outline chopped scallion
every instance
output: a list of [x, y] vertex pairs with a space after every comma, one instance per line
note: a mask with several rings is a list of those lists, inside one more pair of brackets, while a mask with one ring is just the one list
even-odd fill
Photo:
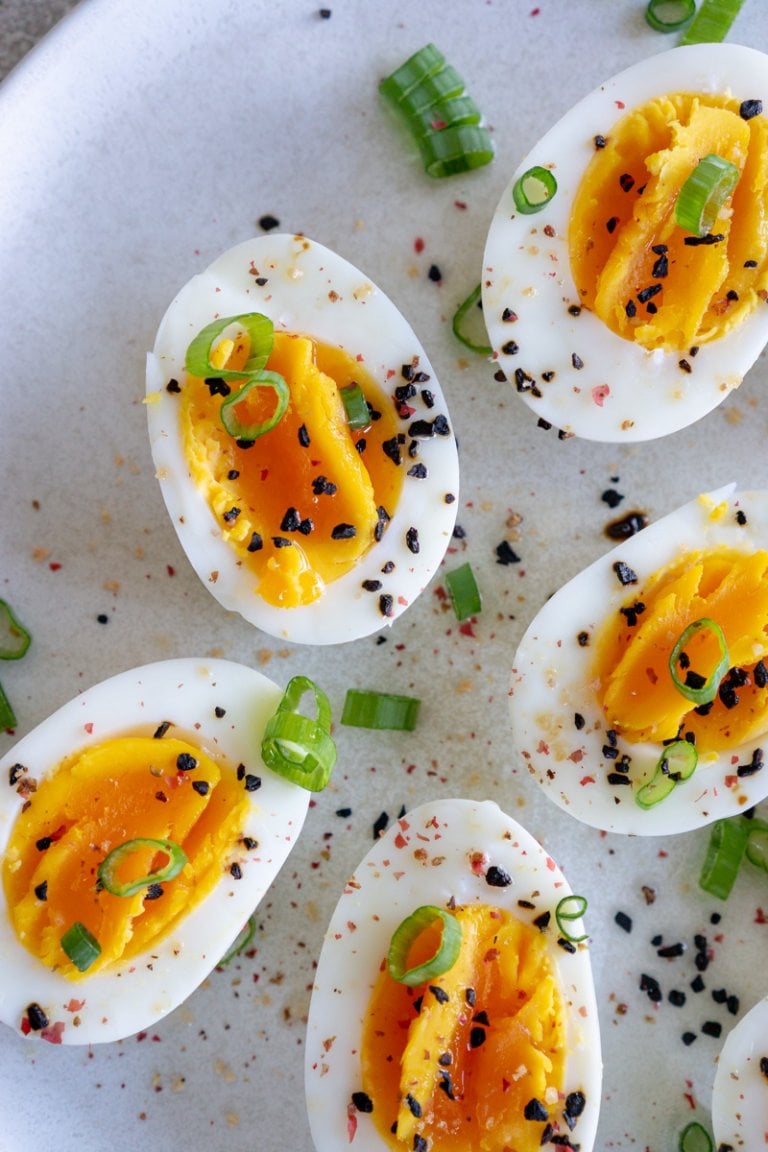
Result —
[[[482, 355], [490, 356], [493, 351], [492, 347], [484, 343], [477, 343], [464, 332], [464, 322], [470, 314], [474, 315], [474, 310], [481, 298], [481, 284], [478, 284], [459, 307], [454, 315], [452, 323], [453, 333], [459, 341], [472, 351]], [[483, 329], [485, 335], [485, 327], [483, 321]]]
[[695, 0], [649, 0], [646, 10], [646, 19], [648, 23], [654, 30], [664, 32], [672, 32], [680, 29], [689, 21], [694, 14], [696, 9]]
[[468, 124], [480, 124], [482, 114], [472, 98], [464, 94], [434, 104], [413, 115], [412, 120], [412, 126], [416, 132], [425, 135], [441, 130], [449, 125]]
[[[252, 442], [275, 427], [286, 411], [290, 397], [288, 386], [281, 375], [271, 371], [261, 370], [246, 381], [238, 391], [230, 393], [220, 404], [220, 417], [225, 430], [236, 440], [248, 443]], [[241, 423], [235, 411], [236, 407], [256, 387], [267, 387], [273, 389], [276, 395], [275, 409], [269, 418], [259, 423], [249, 425]]]
[[24, 656], [31, 642], [31, 635], [18, 619], [11, 608], [5, 600], [0, 600], [0, 660], [16, 660]]
[[15, 713], [1, 685], [0, 686], [0, 729], [11, 729], [15, 728], [17, 722]]
[[750, 862], [768, 873], [768, 822], [755, 818], [748, 821], [748, 836], [745, 853]]
[[444, 128], [421, 138], [419, 144], [422, 157], [428, 175], [439, 178], [479, 168], [491, 162], [494, 154], [493, 144], [488, 129], [480, 124], [459, 123], [455, 125], [448, 125]]
[[244, 951], [251, 942], [255, 934], [256, 926], [255, 916], [252, 915], [248, 920], [236, 937], [232, 944], [219, 962], [219, 966], [225, 965], [237, 955]]
[[699, 879], [700, 887], [715, 897], [724, 900], [729, 896], [739, 870], [746, 848], [749, 832], [749, 822], [741, 817], [718, 820], [713, 826], [706, 856]]
[[341, 388], [340, 393], [345, 410], [348, 427], [352, 430], [358, 430], [368, 427], [371, 423], [371, 414], [365, 396], [359, 384], [354, 382]]
[[578, 943], [588, 939], [588, 933], [573, 935], [567, 926], [569, 922], [580, 920], [587, 911], [588, 905], [586, 897], [575, 894], [571, 894], [562, 898], [558, 903], [555, 910], [555, 917], [559, 932], [566, 940], [572, 943]]
[[552, 200], [557, 190], [557, 182], [552, 172], [548, 169], [541, 166], [533, 166], [521, 175], [513, 186], [512, 193], [514, 202], [518, 210], [524, 214], [531, 214], [538, 213]]
[[[332, 720], [330, 704], [325, 693], [308, 677], [296, 676], [291, 679], [275, 712], [266, 725], [261, 747], [262, 758], [266, 766], [290, 781], [310, 791], [321, 791], [328, 783], [336, 761], [336, 746], [330, 733]], [[299, 712], [301, 701], [308, 692], [314, 696], [316, 715], [314, 719]]]
[[[461, 948], [462, 932], [461, 925], [455, 916], [435, 906], [426, 905], [418, 908], [398, 926], [392, 937], [387, 958], [388, 972], [396, 981], [414, 987], [447, 972], [455, 964]], [[442, 923], [439, 945], [433, 955], [426, 960], [409, 968], [408, 960], [412, 947], [422, 933], [438, 921]]]
[[467, 562], [446, 574], [445, 581], [457, 620], [462, 621], [480, 612], [482, 607], [481, 596], [470, 563]]
[[382, 730], [411, 731], [415, 729], [420, 707], [420, 699], [407, 696], [371, 691], [349, 689], [346, 694], [341, 720], [343, 725]]
[[396, 105], [414, 88], [445, 66], [445, 56], [431, 43], [424, 46], [410, 57], [379, 85], [379, 92]]
[[[98, 867], [97, 874], [100, 886], [114, 896], [129, 897], [152, 885], [169, 881], [177, 876], [185, 866], [188, 858], [182, 848], [174, 841], [167, 839], [135, 838], [126, 841], [112, 849]], [[118, 870], [124, 862], [136, 853], [152, 851], [153, 857], [159, 855], [168, 857], [166, 863], [131, 881], [121, 882], [118, 878]]]
[[98, 941], [82, 922], [76, 921], [62, 936], [60, 940], [61, 946], [68, 958], [80, 972], [84, 972], [96, 961], [101, 953], [101, 947]]
[[697, 767], [698, 756], [695, 746], [690, 742], [683, 740], [677, 740], [666, 746], [658, 760], [654, 774], [635, 794], [636, 804], [645, 809], [652, 808], [670, 794], [678, 781], [688, 779]]
[[[698, 706], [710, 703], [716, 697], [720, 683], [729, 669], [729, 657], [725, 638], [721, 627], [713, 620], [703, 617], [687, 626], [675, 644], [669, 658], [669, 669], [674, 684], [680, 694]], [[699, 632], [708, 632], [715, 638], [719, 652], [719, 657], [712, 671], [706, 677], [689, 669], [689, 657], [685, 650]], [[677, 665], [686, 670], [686, 680], [681, 680]]]
[[710, 233], [725, 202], [731, 195], [739, 179], [740, 173], [734, 164], [713, 153], [701, 158], [682, 186], [675, 203], [675, 219], [677, 224], [694, 235], [701, 237]]
[[713, 1152], [713, 1141], [706, 1129], [698, 1122], [692, 1121], [681, 1131], [679, 1142], [679, 1152]]
[[743, 0], [703, 0], [693, 20], [681, 38], [680, 44], [694, 44], [708, 42], [719, 42], [725, 39], [734, 20], [742, 7]]

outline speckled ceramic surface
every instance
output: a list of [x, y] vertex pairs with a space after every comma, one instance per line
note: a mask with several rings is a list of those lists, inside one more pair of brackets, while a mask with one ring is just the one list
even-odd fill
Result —
[[[515, 647], [547, 595], [610, 547], [606, 525], [634, 509], [654, 520], [697, 494], [734, 480], [746, 488], [768, 487], [765, 353], [736, 392], [700, 422], [661, 441], [635, 445], [589, 443], [545, 431], [489, 364], [454, 342], [450, 317], [480, 277], [485, 236], [501, 192], [525, 152], [578, 99], [623, 68], [670, 46], [644, 24], [642, 0], [543, 0], [539, 3], [336, 0], [325, 18], [312, 2], [88, 0], [24, 61], [0, 89], [0, 393], [0, 590], [34, 634], [25, 659], [0, 669], [22, 736], [77, 692], [124, 669], [169, 657], [215, 656], [252, 665], [280, 684], [303, 672], [323, 683], [338, 718], [347, 687], [374, 687], [421, 697], [420, 725], [412, 734], [373, 733], [337, 726], [339, 760], [332, 784], [312, 805], [299, 844], [260, 906], [254, 947], [146, 1034], [88, 1050], [0, 1033], [0, 1149], [10, 1152], [36, 1147], [71, 1152], [191, 1149], [224, 1152], [312, 1151], [304, 1101], [304, 1034], [316, 957], [343, 885], [382, 827], [416, 804], [451, 796], [494, 800], [539, 840], [590, 904], [587, 916], [606, 1069], [597, 1148], [665, 1152], [690, 1118], [707, 1119], [721, 1037], [745, 1009], [764, 996], [768, 895], [764, 877], [745, 871], [727, 905], [700, 894], [696, 880], [709, 837], [706, 829], [674, 837], [629, 839], [580, 825], [550, 802], [511, 754], [506, 690]], [[436, 580], [379, 643], [376, 637], [321, 649], [279, 643], [223, 610], [194, 575], [170, 525], [153, 471], [143, 402], [145, 359], [164, 311], [177, 288], [228, 247], [253, 235], [267, 214], [334, 249], [368, 274], [400, 308], [424, 344], [442, 384], [459, 442], [462, 477], [457, 533], [445, 566], [471, 561], [485, 600], [477, 621], [458, 626]], [[377, 80], [430, 39], [454, 62], [493, 129], [497, 159], [480, 171], [439, 182], [426, 178], [413, 149], [377, 96]], [[759, 0], [747, 0], [729, 39], [768, 51], [768, 11]], [[519, 560], [502, 564], [496, 548], [505, 540]], [[2, 733], [0, 753], [10, 751], [14, 736]]]

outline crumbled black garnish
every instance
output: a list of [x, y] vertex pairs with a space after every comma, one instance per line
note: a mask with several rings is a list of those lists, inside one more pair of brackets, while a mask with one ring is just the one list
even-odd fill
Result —
[[514, 378], [517, 391], [521, 393], [529, 391], [535, 395], [539, 395], [536, 383], [535, 378], [521, 368], [515, 368]]
[[685, 945], [681, 942], [677, 942], [674, 944], [661, 946], [657, 950], [657, 955], [663, 958], [673, 958], [683, 955], [686, 949]]
[[635, 572], [623, 561], [615, 561], [612, 566], [620, 583], [624, 586], [638, 582], [638, 578]]
[[729, 289], [726, 294], [726, 299], [733, 302], [738, 301], [739, 297], [737, 292], [733, 289]]
[[524, 1105], [524, 1115], [527, 1120], [545, 1122], [549, 1116], [548, 1111], [542, 1102], [535, 1098], [533, 1098]]
[[356, 1091], [351, 1094], [351, 1101], [357, 1111], [361, 1113], [373, 1113], [373, 1103], [370, 1097], [363, 1091]]
[[383, 834], [387, 827], [389, 822], [388, 812], [382, 811], [373, 824], [373, 836], [374, 840], [378, 839]]
[[153, 735], [154, 740], [163, 738], [171, 726], [171, 721], [163, 721], [156, 729]]
[[616, 924], [621, 928], [628, 933], [632, 931], [632, 920], [630, 916], [623, 911], [619, 911], [615, 915], [614, 919]]
[[548, 927], [551, 920], [551, 912], [547, 910], [535, 918], [534, 918], [533, 923], [540, 931], [544, 931]]
[[471, 987], [467, 987], [465, 991], [465, 999], [470, 1007], [474, 1007], [476, 1002], [476, 993], [475, 989]]
[[367, 441], [363, 436], [355, 442], [354, 446], [359, 455], [362, 455], [365, 451], [367, 447]]
[[164, 889], [160, 883], [155, 882], [148, 885], [143, 897], [145, 901], [151, 901], [159, 899], [164, 895]]
[[762, 1056], [759, 1061], [759, 1067], [761, 1072], [764, 1077], [768, 1078], [768, 1057]]
[[569, 1128], [573, 1130], [578, 1119], [582, 1114], [586, 1105], [586, 1099], [584, 1093], [578, 1090], [567, 1093], [563, 1115]]
[[617, 507], [623, 500], [625, 497], [616, 490], [611, 488], [603, 491], [601, 495], [601, 500], [607, 504], [611, 508]]
[[415, 527], [412, 526], [408, 528], [406, 535], [406, 545], [409, 551], [413, 554], [418, 554], [420, 550], [418, 531]]
[[315, 495], [333, 495], [337, 490], [337, 486], [331, 482], [323, 475], [319, 475], [312, 481], [312, 490]]
[[473, 1049], [480, 1047], [486, 1041], [486, 1032], [484, 1028], [479, 1026], [475, 1026], [471, 1028], [469, 1036], [469, 1046]]
[[696, 1034], [689, 1031], [684, 1032], [680, 1038], [685, 1046], [690, 1046], [694, 1042], [696, 1038]]
[[298, 510], [294, 507], [289, 507], [285, 513], [280, 524], [281, 531], [297, 531], [301, 522], [301, 518]]
[[390, 560], [383, 565], [381, 569], [382, 574], [390, 574], [395, 568], [395, 563]]
[[516, 355], [519, 351], [519, 345], [514, 340], [510, 340], [501, 345], [501, 351], [507, 355]]
[[197, 759], [192, 755], [188, 753], [180, 753], [176, 760], [176, 766], [178, 771], [185, 772], [194, 770], [198, 765]]
[[364, 590], [371, 592], [379, 591], [382, 586], [382, 582], [376, 579], [367, 579], [361, 582]]
[[629, 192], [634, 187], [635, 181], [631, 174], [627, 173], [623, 173], [619, 178], [620, 187], [625, 192]]
[[589, 645], [589, 636], [588, 632], [584, 631], [580, 631], [577, 635], [577, 642], [580, 647], [585, 647]]
[[422, 479], [427, 477], [428, 471], [426, 465], [420, 462], [414, 465], [408, 470], [407, 475], [410, 477]]
[[245, 848], [250, 851], [258, 848], [258, 841], [252, 837], [248, 836], [243, 836], [241, 840], [242, 843]]
[[453, 1061], [452, 1055], [450, 1051], [444, 1051], [438, 1058], [438, 1064], [443, 1067], [447, 1067], [451, 1065]]
[[645, 611], [645, 604], [641, 601], [635, 601], [632, 605], [621, 607], [618, 612], [624, 616], [629, 627], [635, 627], [638, 621], [638, 617]]
[[749, 777], [760, 771], [764, 766], [764, 756], [762, 748], [756, 748], [752, 755], [751, 761], [747, 764], [737, 765], [736, 775], [740, 778]]
[[594, 144], [595, 148], [599, 150], [605, 148], [607, 143], [606, 137], [601, 134], [597, 134], [594, 138]]
[[217, 718], [223, 718], [226, 714], [226, 709], [222, 707], [217, 705], [214, 709], [214, 713]]
[[27, 1020], [32, 1031], [39, 1031], [49, 1026], [49, 1020], [46, 1014], [40, 1005], [36, 1002], [32, 1002], [27, 1006], [26, 1011]]
[[520, 558], [512, 548], [508, 541], [504, 540], [496, 546], [495, 552], [497, 559], [497, 563], [506, 566], [520, 562]]
[[282, 548], [291, 546], [292, 542], [286, 538], [276, 536], [272, 538], [272, 542], [275, 548]]
[[393, 394], [396, 401], [400, 402], [404, 402], [416, 396], [417, 390], [415, 386], [411, 381], [403, 385], [396, 386]]
[[618, 225], [619, 221], [619, 217], [613, 216], [606, 221], [606, 228], [610, 235], [613, 233]]
[[635, 302], [631, 299], [625, 304], [625, 313], [627, 317], [631, 319], [636, 316], [637, 310]]
[[499, 866], [491, 865], [487, 870], [485, 876], [486, 883], [495, 887], [504, 887], [508, 886], [512, 883], [512, 879], [509, 873]]
[[218, 395], [225, 397], [229, 396], [231, 392], [230, 385], [219, 377], [209, 377], [204, 381], [209, 390], [211, 397]]
[[585, 720], [582, 714], [578, 713], [574, 713], [574, 724], [577, 730], [582, 730], [585, 725]]
[[751, 259], [744, 262], [743, 267], [748, 268], [754, 268], [758, 267], [758, 261]]
[[452, 1081], [450, 1073], [442, 1069], [439, 1073], [438, 1087], [446, 1094], [449, 1099], [454, 1100], [455, 1098]]
[[392, 617], [394, 614], [394, 600], [391, 594], [382, 594], [379, 598], [379, 609], [381, 614], [386, 617]]
[[688, 246], [705, 246], [715, 244], [722, 242], [724, 238], [724, 234], [720, 233], [709, 233], [703, 236], [686, 236], [683, 243]]
[[263, 542], [262, 538], [258, 532], [254, 531], [252, 534], [251, 539], [247, 547], [247, 551], [253, 553], [259, 551], [263, 548]]
[[382, 449], [385, 455], [396, 465], [401, 464], [401, 454], [400, 443], [397, 437], [392, 437], [382, 443]]
[[238, 880], [242, 878], [242, 869], [239, 863], [233, 862], [229, 869], [231, 875], [234, 879]]
[[646, 303], [655, 296], [662, 290], [662, 285], [658, 284], [653, 284], [641, 290], [637, 294], [637, 298], [640, 303]]
[[754, 683], [757, 687], [762, 688], [768, 686], [768, 669], [763, 661], [761, 660], [753, 667], [753, 677]]
[[[387, 527], [390, 521], [390, 517], [387, 511], [382, 505], [377, 508], [377, 523], [374, 529], [374, 538], [376, 542], [380, 542]], [[391, 571], [391, 569], [382, 568], [382, 572]]]
[[405, 1096], [405, 1101], [412, 1115], [417, 1118], [421, 1118], [422, 1114], [422, 1108], [418, 1101], [409, 1093]]
[[46, 836], [39, 838], [36, 842], [36, 848], [40, 851], [45, 851], [49, 849], [53, 841], [50, 836]]
[[690, 987], [693, 992], [698, 994], [705, 989], [705, 984], [702, 977], [699, 973], [690, 983]]
[[685, 993], [679, 990], [672, 989], [668, 995], [668, 999], [671, 1004], [676, 1007], [680, 1007], [684, 1006], [686, 999]]
[[429, 990], [432, 994], [438, 1003], [446, 1003], [450, 998], [447, 992], [443, 988], [438, 985], [429, 985]]
[[244, 784], [246, 791], [251, 792], [257, 791], [261, 786], [261, 778], [254, 774], [247, 773], [244, 777]]
[[662, 997], [661, 990], [658, 981], [653, 977], [642, 973], [639, 986], [641, 991], [646, 992], [650, 1000], [655, 1003], [661, 1002]]
[[741, 102], [739, 110], [739, 114], [742, 119], [748, 120], [762, 113], [763, 109], [763, 105], [761, 99], [748, 99]]
[[517, 321], [518, 317], [516, 313], [512, 309], [505, 307], [501, 315], [501, 320], [504, 322], [513, 322]]
[[14, 787], [28, 771], [26, 767], [19, 763], [14, 763], [9, 769], [9, 783], [11, 787]]
[[168, 382], [166, 386], [166, 391], [173, 394], [177, 394], [181, 392], [181, 388], [179, 382], [175, 378], [171, 378]]
[[414, 1135], [413, 1146], [413, 1152], [428, 1152], [428, 1144], [426, 1139], [421, 1134], [417, 1133]]
[[309, 447], [311, 442], [308, 431], [305, 424], [302, 424], [298, 430], [298, 438], [299, 442], [302, 447]]
[[609, 744], [607, 745], [603, 745], [602, 750], [602, 754], [606, 760], [616, 760], [619, 754], [618, 749], [614, 746]]
[[439, 436], [446, 436], [450, 435], [450, 428], [446, 416], [443, 414], [439, 414], [434, 418], [433, 423], [434, 433]]
[[580, 370], [584, 367], [584, 363], [579, 354], [573, 353], [571, 357], [571, 361], [572, 365], [575, 370]]
[[331, 533], [331, 538], [335, 540], [342, 540], [354, 538], [356, 535], [356, 528], [354, 525], [342, 522], [332, 528]]
[[47, 901], [48, 880], [44, 880], [34, 888], [34, 892], [37, 899], [41, 901]]
[[705, 1034], [718, 1039], [722, 1033], [722, 1026], [720, 1022], [714, 1021], [707, 1021], [702, 1024], [701, 1031]]
[[210, 789], [210, 785], [209, 782], [202, 780], [195, 780], [192, 785], [193, 789], [200, 795], [203, 796], [207, 795]]
[[428, 278], [433, 282], [440, 282], [442, 279], [442, 275], [439, 266], [432, 264], [428, 271]]
[[646, 304], [646, 312], [651, 315], [655, 315], [658, 310], [656, 305], [651, 301]]
[[271, 214], [265, 214], [259, 218], [258, 223], [260, 227], [263, 231], [270, 231], [280, 226], [280, 220]]

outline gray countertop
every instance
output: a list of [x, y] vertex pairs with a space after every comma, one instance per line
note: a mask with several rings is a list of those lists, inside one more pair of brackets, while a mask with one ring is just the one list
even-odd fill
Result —
[[60, 18], [75, 6], [78, 0], [0, 0], [0, 81]]

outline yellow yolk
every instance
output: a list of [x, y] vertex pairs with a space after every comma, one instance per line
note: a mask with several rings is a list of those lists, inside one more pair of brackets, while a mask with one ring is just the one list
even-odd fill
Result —
[[[624, 605], [617, 618], [606, 622], [597, 640], [595, 670], [607, 726], [631, 742], [668, 740], [693, 732], [699, 754], [734, 747], [768, 728], [768, 692], [759, 663], [768, 656], [768, 551], [747, 554], [723, 549], [687, 555], [673, 566], [658, 573]], [[722, 628], [727, 647], [729, 668], [742, 670], [743, 685], [726, 676], [723, 687], [733, 686], [733, 693], [721, 690], [712, 705], [699, 710], [676, 688], [669, 669], [669, 657], [676, 643], [690, 623], [707, 617]], [[692, 669], [706, 679], [720, 655], [710, 629], [702, 629], [686, 651]], [[682, 681], [687, 673], [678, 671]]]
[[[365, 1022], [361, 1057], [363, 1088], [373, 1102], [372, 1116], [383, 1139], [395, 1150], [412, 1149], [419, 1135], [433, 1152], [538, 1152], [546, 1121], [526, 1118], [525, 1110], [532, 1100], [554, 1112], [564, 1081], [566, 1030], [559, 986], [544, 935], [507, 912], [487, 905], [475, 905], [454, 911], [462, 926], [462, 951], [451, 970], [415, 989], [394, 981], [384, 967], [373, 990]], [[435, 953], [434, 940], [420, 938], [416, 946], [427, 956]], [[419, 952], [414, 952], [408, 963], [419, 962]]]
[[[200, 378], [188, 377], [182, 392], [181, 418], [185, 452], [194, 479], [221, 526], [223, 537], [255, 574], [255, 591], [271, 606], [294, 607], [317, 600], [326, 584], [349, 571], [371, 546], [395, 508], [402, 483], [402, 468], [394, 458], [398, 430], [393, 403], [385, 397], [360, 363], [341, 350], [301, 335], [275, 332], [273, 350], [266, 367], [284, 377], [291, 393], [288, 409], [275, 428], [244, 449], [224, 430], [219, 415], [220, 400]], [[376, 415], [365, 429], [350, 431], [339, 389], [357, 382]], [[269, 388], [258, 388], [238, 406], [238, 417], [244, 425], [265, 419], [274, 409], [274, 395]], [[234, 344], [223, 340], [216, 350], [229, 369], [240, 369], [248, 357], [247, 337]]]
[[[739, 114], [739, 102], [726, 96], [679, 93], [657, 98], [628, 113], [612, 128], [605, 146], [596, 150], [575, 197], [569, 228], [570, 265], [582, 305], [595, 312], [612, 331], [645, 347], [688, 354], [691, 348], [718, 338], [741, 322], [765, 297], [768, 280], [768, 121], [762, 114], [745, 121]], [[675, 202], [683, 184], [699, 161], [711, 153], [735, 164], [741, 176], [733, 194], [723, 206], [710, 234], [723, 237], [717, 243], [689, 244], [690, 234], [675, 223]]]
[[[15, 930], [24, 946], [45, 964], [76, 980], [81, 976], [61, 949], [61, 938], [74, 923], [81, 922], [98, 941], [102, 952], [83, 975], [87, 976], [116, 961], [133, 957], [161, 938], [209, 892], [221, 877], [227, 855], [241, 834], [248, 802], [244, 789], [231, 768], [217, 763], [200, 749], [180, 739], [129, 736], [110, 739], [70, 755], [39, 784], [15, 822], [6, 851], [3, 870], [4, 887]], [[98, 867], [113, 848], [137, 838], [172, 840], [181, 846], [189, 861], [177, 877], [160, 885], [163, 894], [147, 899], [147, 888], [130, 897], [115, 896], [98, 885]], [[153, 871], [153, 851], [132, 852], [117, 876], [122, 884]], [[181, 771], [178, 757], [193, 757], [196, 767]]]

